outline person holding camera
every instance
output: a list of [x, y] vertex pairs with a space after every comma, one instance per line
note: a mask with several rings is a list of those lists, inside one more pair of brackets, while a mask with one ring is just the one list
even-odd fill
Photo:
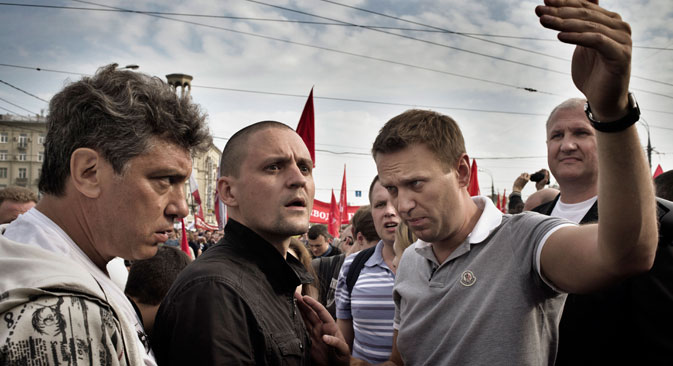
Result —
[[[524, 172], [514, 181], [512, 191], [509, 196], [508, 209], [508, 213], [515, 214], [528, 210], [541, 204], [552, 200], [558, 195], [559, 191], [553, 188], [545, 188], [545, 185], [548, 185], [550, 181], [550, 175], [548, 170], [544, 168], [531, 175]], [[529, 180], [535, 182], [536, 192], [528, 198], [528, 200], [524, 203], [521, 194], [523, 189]], [[528, 201], [535, 202], [530, 204]]]

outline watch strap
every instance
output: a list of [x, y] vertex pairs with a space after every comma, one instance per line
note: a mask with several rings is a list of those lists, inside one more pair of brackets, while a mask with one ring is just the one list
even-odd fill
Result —
[[629, 127], [639, 120], [640, 116], [640, 110], [634, 95], [633, 93], [629, 93], [628, 98], [629, 103], [628, 106], [628, 113], [623, 117], [618, 120], [611, 122], [601, 122], [595, 119], [592, 112], [588, 100], [585, 106], [585, 113], [591, 124], [595, 130], [609, 133], [622, 131]]

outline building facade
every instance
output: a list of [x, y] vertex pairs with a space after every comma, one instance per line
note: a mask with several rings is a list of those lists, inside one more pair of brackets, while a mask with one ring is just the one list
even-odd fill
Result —
[[44, 157], [44, 141], [46, 134], [46, 119], [42, 116], [28, 117], [0, 114], [0, 189], [12, 185], [24, 187], [38, 193], [38, 181]]
[[[204, 219], [208, 224], [217, 225], [215, 214], [215, 194], [220, 160], [222, 152], [211, 142], [208, 148], [204, 153], [200, 153], [193, 157], [193, 171], [198, 187], [204, 213]], [[188, 195], [187, 199], [190, 206], [190, 215], [184, 220], [187, 222], [193, 222], [193, 216], [198, 208], [194, 202], [192, 196]], [[188, 181], [185, 187], [187, 192], [191, 192]]]

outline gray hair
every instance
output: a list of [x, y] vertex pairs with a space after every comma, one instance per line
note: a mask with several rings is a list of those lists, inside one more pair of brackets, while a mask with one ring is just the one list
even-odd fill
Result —
[[582, 111], [586, 102], [586, 99], [580, 98], [571, 98], [566, 100], [554, 108], [551, 112], [546, 122], [546, 129], [548, 130], [551, 124], [552, 119], [557, 112], [563, 110], [568, 110], [580, 108]]
[[153, 138], [163, 139], [190, 151], [203, 150], [211, 143], [212, 139], [205, 121], [205, 116], [189, 97], [181, 98], [161, 79], [136, 72], [116, 70], [117, 64], [112, 64], [98, 69], [95, 75], [70, 84], [50, 100], [44, 160], [38, 186], [41, 192], [61, 197], [65, 192], [65, 182], [70, 173], [70, 157], [76, 149], [84, 147], [97, 151], [111, 164], [115, 172], [121, 175], [129, 160], [145, 153], [150, 149]]

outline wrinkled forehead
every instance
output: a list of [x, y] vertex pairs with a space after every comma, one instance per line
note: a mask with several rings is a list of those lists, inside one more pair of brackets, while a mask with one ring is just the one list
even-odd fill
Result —
[[549, 119], [546, 126], [547, 137], [554, 131], [561, 131], [571, 129], [588, 128], [592, 128], [590, 123], [583, 109], [581, 108], [563, 108], [555, 111], [553, 115]]
[[298, 159], [306, 159], [311, 160], [310, 154], [306, 145], [299, 135], [294, 131], [288, 128], [270, 127], [255, 132], [248, 140], [248, 151], [255, 150], [259, 152], [263, 155], [291, 155]]

